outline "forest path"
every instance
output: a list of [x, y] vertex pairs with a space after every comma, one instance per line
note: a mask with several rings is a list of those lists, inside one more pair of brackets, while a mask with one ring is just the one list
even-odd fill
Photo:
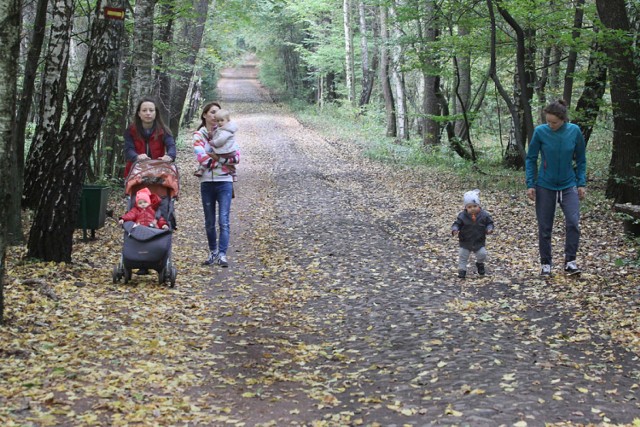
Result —
[[[533, 209], [524, 198], [484, 193], [480, 196], [496, 220], [499, 232], [489, 240], [489, 278], [476, 278], [473, 266], [470, 279], [462, 283], [455, 278], [457, 245], [448, 232], [466, 189], [453, 180], [426, 171], [404, 170], [367, 161], [357, 146], [305, 127], [273, 102], [257, 82], [254, 63], [223, 71], [219, 84], [220, 100], [238, 124], [242, 158], [232, 211], [230, 268], [201, 268], [204, 277], [212, 270], [214, 275], [205, 292], [212, 306], [214, 343], [206, 350], [220, 357], [205, 384], [218, 406], [232, 409], [233, 418], [250, 425], [312, 425], [314, 421], [334, 425], [538, 425], [549, 423], [629, 422], [639, 413], [637, 356], [617, 346], [572, 293], [583, 293], [595, 276], [586, 274], [577, 282], [560, 275], [548, 283], [538, 278]], [[204, 234], [196, 229], [182, 231], [185, 236], [201, 235], [200, 248], [205, 248]], [[185, 188], [198, 190], [187, 173]], [[188, 205], [196, 205], [190, 192]], [[197, 262], [207, 254], [200, 250]]]
[[[6, 325], [0, 328], [0, 426], [59, 426], [361, 426], [514, 426], [628, 424], [639, 417], [640, 292], [638, 268], [618, 264], [618, 258], [633, 258], [636, 249], [626, 240], [607, 206], [594, 205], [582, 219], [583, 235], [579, 264], [586, 270], [579, 279], [558, 273], [546, 281], [538, 277], [536, 233], [533, 208], [520, 188], [517, 195], [486, 185], [479, 197], [496, 222], [496, 232], [488, 238], [488, 276], [480, 279], [472, 266], [467, 281], [456, 279], [457, 242], [450, 237], [450, 227], [471, 184], [451, 173], [369, 161], [358, 144], [335, 137], [331, 129], [315, 130], [298, 122], [284, 107], [274, 104], [256, 79], [255, 64], [250, 62], [223, 72], [219, 85], [220, 99], [239, 126], [238, 139], [242, 153], [232, 206], [229, 268], [201, 265], [207, 254], [198, 180], [191, 174], [196, 166], [190, 146], [181, 149], [177, 161], [181, 174], [181, 192], [176, 204], [178, 230], [174, 233], [172, 260], [178, 271], [175, 289], [157, 283], [157, 275], [135, 276], [129, 284], [112, 282], [112, 268], [119, 263], [124, 235], [112, 217], [96, 234], [96, 240], [85, 242], [77, 231], [72, 264], [24, 261], [25, 247], [15, 248], [7, 256]], [[119, 215], [126, 211], [122, 194], [113, 194], [109, 206]], [[558, 230], [554, 243], [556, 260], [561, 257], [562, 232]]]

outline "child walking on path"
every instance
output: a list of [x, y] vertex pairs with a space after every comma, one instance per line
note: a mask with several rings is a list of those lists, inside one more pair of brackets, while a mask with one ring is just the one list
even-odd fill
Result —
[[[237, 125], [231, 120], [229, 111], [222, 109], [216, 112], [214, 116], [217, 124], [217, 127], [205, 148], [207, 153], [214, 153], [222, 157], [233, 157], [238, 150], [238, 146], [235, 140], [235, 134], [238, 129]], [[233, 182], [237, 181], [235, 165], [227, 165], [228, 172], [233, 178]], [[196, 176], [201, 177], [206, 169], [202, 164], [194, 174]]]
[[486, 235], [491, 234], [494, 229], [494, 224], [490, 214], [481, 208], [479, 196], [480, 190], [477, 189], [464, 193], [464, 209], [458, 215], [451, 228], [453, 236], [458, 235], [459, 243], [458, 278], [466, 278], [468, 260], [471, 252], [475, 253], [477, 271], [480, 276], [484, 276], [486, 272], [485, 267], [485, 261], [487, 257], [487, 252], [485, 247], [486, 241]]

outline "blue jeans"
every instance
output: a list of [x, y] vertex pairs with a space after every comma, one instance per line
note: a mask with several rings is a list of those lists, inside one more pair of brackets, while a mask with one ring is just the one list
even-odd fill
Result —
[[[205, 228], [210, 251], [218, 251], [221, 253], [226, 254], [229, 245], [230, 229], [230, 224], [229, 220], [233, 185], [232, 181], [225, 182], [201, 182], [201, 197], [203, 206], [205, 221]], [[217, 238], [216, 225], [216, 205], [218, 206], [219, 242]]]
[[536, 189], [536, 197], [535, 202], [538, 225], [539, 249], [541, 264], [552, 264], [552, 254], [551, 239], [554, 220], [556, 209], [556, 205], [559, 204], [564, 214], [565, 220], [565, 261], [571, 261], [575, 260], [579, 244], [580, 234], [579, 219], [580, 221], [580, 205], [576, 186], [559, 191], [551, 190], [537, 186]]

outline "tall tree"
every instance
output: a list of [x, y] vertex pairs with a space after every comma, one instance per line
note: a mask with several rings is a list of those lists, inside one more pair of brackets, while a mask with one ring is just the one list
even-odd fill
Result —
[[154, 15], [156, 0], [137, 0], [135, 3], [135, 21], [133, 35], [132, 51], [131, 84], [130, 94], [131, 98], [129, 113], [133, 116], [135, 107], [140, 99], [143, 97], [152, 95], [154, 85], [153, 80], [153, 64], [154, 22]]
[[[183, 109], [190, 85], [193, 74], [197, 56], [201, 46], [203, 37], [205, 23], [209, 6], [209, 0], [192, 0], [193, 2], [191, 6], [193, 14], [191, 19], [185, 19], [182, 27], [174, 42], [178, 50], [182, 52], [182, 59], [172, 58], [180, 61], [180, 68], [174, 72], [174, 76], [170, 99], [168, 100], [170, 104], [169, 127], [174, 135], [178, 135], [180, 127]], [[212, 2], [215, 7], [215, 0]]]
[[353, 41], [352, 18], [352, 9], [351, 0], [343, 0], [343, 12], [345, 48], [345, 81], [347, 93], [347, 99], [351, 105], [355, 105], [355, 73], [354, 66], [355, 68]]
[[[361, 60], [362, 78], [362, 82], [361, 93], [358, 105], [363, 106], [369, 103], [374, 83], [376, 59], [369, 60], [368, 27], [367, 22], [368, 22], [367, 9], [363, 0], [358, 0], [359, 29], [360, 37]], [[372, 25], [374, 34], [377, 32], [377, 26], [375, 20], [374, 20]]]
[[397, 125], [395, 105], [390, 79], [390, 51], [389, 46], [391, 45], [388, 27], [388, 10], [386, 6], [382, 5], [378, 8], [379, 12], [380, 32], [380, 78], [384, 102], [386, 129], [386, 137], [393, 137], [397, 136]]
[[634, 204], [640, 204], [640, 123], [636, 115], [639, 109], [640, 94], [637, 77], [640, 73], [640, 68], [634, 60], [633, 46], [630, 31], [630, 25], [624, 0], [597, 0], [596, 4], [599, 17], [605, 27], [612, 31], [606, 37], [607, 41], [606, 50], [609, 58], [610, 84], [610, 89], [614, 120], [613, 147], [606, 192], [606, 197], [613, 198], [616, 203], [630, 202]]
[[[424, 62], [422, 74], [424, 81], [425, 88], [422, 105], [424, 110], [425, 119], [424, 121], [423, 144], [428, 145], [434, 145], [440, 143], [440, 125], [435, 116], [441, 116], [440, 102], [438, 96], [440, 92], [440, 86], [439, 65], [436, 58], [435, 52], [425, 52], [423, 62]], [[429, 0], [424, 3], [424, 18], [420, 30], [423, 34], [423, 41], [428, 46], [434, 45], [438, 38], [440, 30], [439, 31], [435, 0]]]
[[40, 166], [56, 152], [58, 142], [56, 137], [58, 133], [63, 112], [63, 106], [66, 95], [66, 85], [70, 47], [70, 43], [73, 20], [74, 0], [56, 0], [52, 11], [51, 26], [48, 46], [46, 51], [42, 85], [42, 95], [39, 105], [38, 121], [27, 160], [23, 193], [23, 203], [25, 207], [35, 208], [44, 187], [50, 178]]
[[388, 11], [392, 30], [391, 30], [393, 42], [391, 46], [391, 79], [392, 89], [394, 93], [394, 97], [396, 116], [397, 138], [401, 140], [409, 139], [409, 132], [405, 86], [404, 73], [402, 68], [403, 64], [403, 49], [400, 40], [402, 37], [402, 31], [398, 17], [396, 6], [397, 0], [391, 0]]
[[[37, 70], [45, 35], [47, 6], [49, 0], [38, 0], [36, 6], [36, 13], [32, 23], [33, 28], [29, 45], [22, 83], [22, 89], [17, 109], [17, 116], [13, 133], [14, 145], [16, 149], [16, 162], [10, 165], [15, 169], [15, 178], [11, 181], [14, 185], [13, 193], [18, 195], [22, 194], [23, 186], [25, 145], [25, 129], [31, 109]], [[11, 208], [8, 230], [9, 230], [9, 241], [16, 244], [23, 242], [23, 236], [21, 220], [21, 197], [12, 197], [14, 204]]]
[[0, 82], [0, 325], [4, 320], [4, 285], [6, 250], [8, 246], [7, 233], [9, 222], [9, 208], [14, 205], [13, 198], [19, 198], [19, 193], [15, 193], [11, 183], [16, 179], [11, 174], [16, 171], [10, 165], [16, 163], [16, 149], [12, 135], [15, 118], [17, 75], [20, 40], [20, 18], [21, 2], [17, 0], [0, 0], [0, 74], [2, 78]]
[[[102, 10], [105, 2], [97, 1], [91, 29], [89, 50], [85, 63], [82, 77], [69, 105], [67, 116], [59, 132], [54, 132], [55, 143], [48, 145], [55, 148], [51, 156], [36, 159], [38, 164], [33, 166], [48, 177], [44, 183], [34, 211], [34, 218], [28, 241], [28, 256], [48, 261], [71, 262], [73, 235], [77, 219], [81, 193], [91, 151], [104, 119], [117, 76], [121, 42], [124, 34], [124, 21], [102, 18]], [[109, 6], [124, 8], [124, 0], [109, 0]]]
[[567, 102], [567, 106], [571, 106], [574, 79], [574, 75], [576, 68], [577, 57], [578, 51], [575, 44], [580, 36], [581, 32], [584, 15], [584, 0], [577, 0], [576, 5], [573, 28], [571, 35], [572, 36], [573, 44], [568, 56], [565, 74], [565, 82], [563, 94], [563, 99]]

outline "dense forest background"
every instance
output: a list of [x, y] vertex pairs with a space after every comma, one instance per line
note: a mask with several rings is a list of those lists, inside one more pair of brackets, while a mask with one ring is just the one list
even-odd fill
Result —
[[[28, 256], [51, 261], [69, 261], [82, 185], [88, 181], [120, 185], [123, 171], [122, 134], [140, 97], [151, 95], [158, 99], [163, 116], [176, 136], [193, 126], [204, 103], [215, 99], [216, 72], [250, 53], [261, 63], [261, 81], [271, 89], [275, 100], [320, 111], [338, 110], [353, 121], [382, 124], [381, 138], [387, 138], [397, 146], [418, 146], [421, 151], [435, 155], [446, 152], [474, 165], [489, 150], [503, 167], [522, 169], [527, 145], [545, 104], [561, 97], [570, 105], [572, 121], [580, 125], [588, 142], [596, 135], [609, 154], [605, 195], [618, 203], [640, 204], [638, 98], [640, 2], [619, 0], [485, 0], [226, 0], [156, 1], [0, 0], [0, 158], [1, 164], [0, 251], [27, 238]], [[22, 230], [24, 211], [31, 212], [30, 230]]]

